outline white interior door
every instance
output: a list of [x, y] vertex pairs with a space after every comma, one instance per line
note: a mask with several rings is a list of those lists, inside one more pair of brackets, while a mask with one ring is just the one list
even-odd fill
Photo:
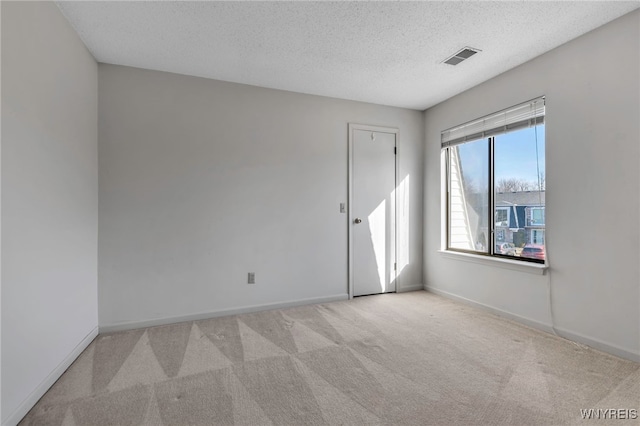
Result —
[[396, 291], [395, 268], [396, 261], [395, 226], [396, 146], [396, 130], [376, 127], [352, 125], [350, 129], [351, 145], [351, 207], [350, 211], [351, 243], [351, 271], [352, 295], [356, 296], [392, 292]]

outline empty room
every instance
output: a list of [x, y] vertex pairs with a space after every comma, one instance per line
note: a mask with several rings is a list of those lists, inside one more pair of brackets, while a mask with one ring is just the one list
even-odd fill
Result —
[[640, 4], [636, 1], [401, 2], [231, 1], [4, 1], [0, 2], [1, 43], [0, 248], [0, 420], [2, 425], [485, 425], [640, 424]]

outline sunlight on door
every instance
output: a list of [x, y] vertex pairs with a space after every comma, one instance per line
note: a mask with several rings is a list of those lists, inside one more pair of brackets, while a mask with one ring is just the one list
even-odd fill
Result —
[[381, 292], [386, 292], [386, 279], [387, 273], [385, 265], [386, 265], [386, 239], [387, 227], [386, 222], [387, 218], [386, 209], [386, 200], [383, 200], [368, 217], [369, 228], [371, 240], [374, 251], [378, 274]]
[[410, 202], [410, 175], [407, 175], [400, 183], [391, 195], [391, 199], [397, 199], [398, 207], [396, 218], [397, 222], [397, 234], [398, 238], [397, 259], [397, 266], [396, 277], [400, 276], [403, 270], [410, 262], [409, 236]]
[[[375, 256], [380, 287], [381, 292], [387, 292], [387, 273], [393, 271], [395, 263], [392, 256], [389, 266], [387, 265], [386, 256], [387, 230], [389, 229], [386, 222], [393, 219], [394, 214], [387, 214], [387, 203], [384, 199], [368, 217], [368, 221], [371, 241]], [[395, 274], [390, 273], [391, 285], [409, 263], [410, 259], [409, 246], [409, 196], [410, 178], [408, 174], [396, 189], [394, 189], [390, 195], [390, 211], [395, 211], [395, 201], [397, 200], [399, 208], [396, 215], [397, 221], [398, 240], [397, 261], [397, 270]], [[395, 244], [392, 238], [391, 244], [393, 253]]]

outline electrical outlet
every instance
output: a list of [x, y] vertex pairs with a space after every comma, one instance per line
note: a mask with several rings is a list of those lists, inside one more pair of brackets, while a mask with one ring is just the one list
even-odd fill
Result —
[[249, 272], [248, 275], [248, 284], [255, 284], [255, 273], [253, 272]]

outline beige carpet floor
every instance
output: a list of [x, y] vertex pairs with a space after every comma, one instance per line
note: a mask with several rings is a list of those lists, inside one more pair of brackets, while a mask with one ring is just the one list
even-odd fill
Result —
[[580, 409], [605, 409], [640, 410], [640, 365], [535, 330], [427, 292], [416, 292], [363, 297], [348, 301], [276, 310], [99, 335], [22, 421], [22, 425], [356, 425], [473, 425], [640, 424], [638, 419], [614, 420], [582, 420]]

